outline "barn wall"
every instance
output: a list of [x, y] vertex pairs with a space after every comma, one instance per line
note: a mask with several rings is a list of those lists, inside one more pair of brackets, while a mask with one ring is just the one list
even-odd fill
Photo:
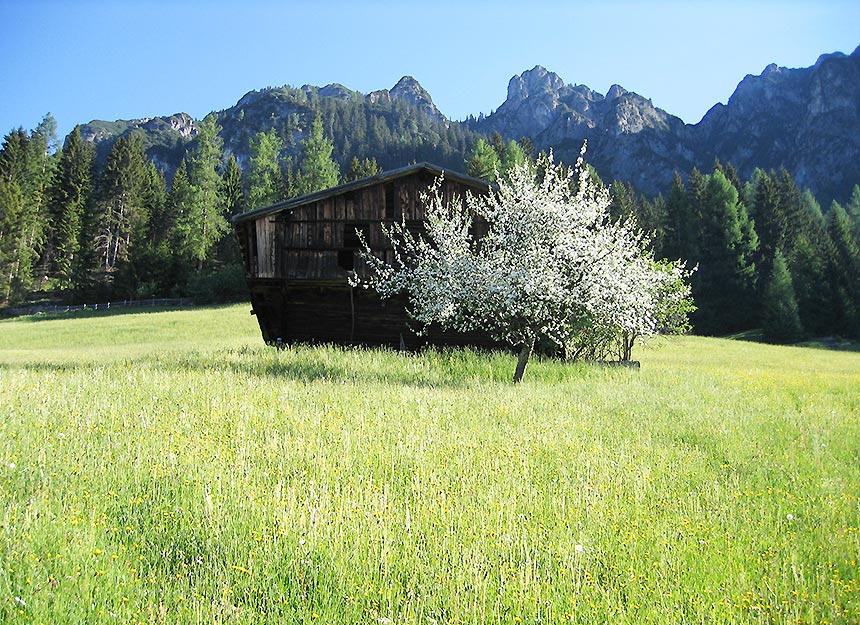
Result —
[[[430, 172], [421, 171], [404, 177], [328, 197], [281, 212], [270, 213], [235, 225], [247, 273], [253, 308], [265, 341], [357, 343], [398, 347], [402, 341], [411, 349], [427, 342], [443, 345], [498, 345], [484, 336], [434, 332], [428, 337], [417, 337], [410, 329], [404, 300], [384, 301], [370, 291], [348, 287], [349, 271], [365, 272], [358, 254], [359, 245], [355, 232], [356, 226], [361, 229], [374, 253], [392, 260], [393, 254], [382, 228], [402, 219], [417, 225], [423, 222], [425, 212], [421, 196], [435, 180]], [[445, 180], [440, 191], [448, 202], [465, 197], [466, 187], [455, 181]]]

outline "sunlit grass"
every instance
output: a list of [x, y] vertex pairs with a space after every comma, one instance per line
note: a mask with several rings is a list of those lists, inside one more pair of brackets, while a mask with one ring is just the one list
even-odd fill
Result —
[[264, 347], [247, 306], [0, 324], [0, 622], [33, 623], [857, 623], [860, 614], [860, 354], [768, 346], [693, 337], [671, 340], [638, 354], [641, 371], [534, 361], [520, 387], [510, 385], [514, 356], [463, 351], [402, 355], [391, 351], [300, 347], [280, 351]]

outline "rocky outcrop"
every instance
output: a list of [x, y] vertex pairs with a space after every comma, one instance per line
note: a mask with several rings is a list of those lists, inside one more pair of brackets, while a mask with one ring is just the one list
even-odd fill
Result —
[[[539, 150], [552, 149], [559, 158], [570, 162], [578, 156], [583, 141], [589, 141], [587, 159], [606, 181], [617, 179], [630, 182], [644, 193], [665, 192], [676, 170], [686, 175], [694, 166], [708, 171], [716, 159], [733, 164], [744, 179], [756, 168], [786, 168], [802, 186], [808, 187], [826, 204], [832, 198], [843, 201], [860, 177], [860, 47], [850, 55], [839, 53], [822, 55], [812, 68], [790, 69], [769, 64], [760, 75], [745, 76], [726, 104], [716, 104], [697, 125], [685, 125], [680, 119], [653, 105], [652, 101], [615, 83], [604, 96], [585, 85], [566, 84], [561, 77], [539, 65], [510, 79], [505, 101], [489, 116], [463, 122], [468, 129], [487, 134], [498, 132], [506, 139], [529, 137]], [[249, 139], [254, 133], [275, 127], [295, 154], [323, 100], [330, 101], [346, 115], [355, 115], [354, 105], [367, 106], [365, 117], [376, 115], [395, 125], [404, 116], [463, 129], [440, 113], [428, 92], [413, 78], [406, 75], [391, 88], [364, 95], [335, 82], [320, 88], [315, 86], [269, 88], [248, 93], [232, 107], [218, 114], [227, 153], [236, 154], [243, 163], [247, 157]], [[82, 137], [95, 143], [104, 156], [115, 138], [137, 129], [145, 134], [146, 152], [169, 170], [177, 165], [196, 132], [194, 120], [185, 113], [170, 116], [111, 122], [92, 122], [81, 128]], [[354, 138], [341, 136], [334, 141], [343, 146]], [[446, 157], [456, 162], [460, 155], [448, 153]]]
[[[410, 76], [404, 76], [398, 81], [390, 91], [381, 91], [373, 92], [369, 97], [369, 101], [374, 102], [381, 100], [394, 101], [400, 100], [415, 108], [424, 114], [437, 119], [445, 119], [444, 115], [440, 112], [433, 102], [431, 96], [420, 84], [417, 80]], [[387, 98], [384, 96], [387, 92]]]
[[551, 149], [564, 160], [574, 159], [584, 140], [589, 144], [587, 158], [604, 178], [629, 181], [646, 193], [664, 192], [676, 170], [686, 174], [695, 166], [707, 171], [717, 159], [735, 166], [742, 177], [749, 177], [755, 168], [786, 168], [799, 182], [825, 200], [847, 198], [852, 186], [860, 181], [860, 67], [860, 47], [849, 56], [839, 53], [822, 55], [813, 67], [791, 70], [771, 64], [759, 75], [745, 76], [726, 104], [716, 104], [697, 125], [685, 125], [680, 119], [654, 106], [650, 100], [614, 84], [604, 96], [583, 85], [567, 85], [559, 76], [539, 66], [510, 79], [506, 101], [490, 116], [472, 123], [477, 130], [486, 133], [499, 132], [506, 140], [529, 136], [538, 149]]
[[485, 133], [498, 132], [508, 140], [529, 136], [539, 150], [552, 150], [559, 158], [570, 161], [576, 158], [583, 142], [588, 140], [587, 160], [594, 165], [604, 178], [630, 181], [644, 192], [655, 193], [663, 189], [671, 179], [675, 169], [689, 167], [693, 161], [692, 154], [680, 139], [686, 133], [682, 120], [657, 108], [648, 100], [615, 84], [605, 96], [584, 85], [568, 85], [556, 74], [540, 66], [536, 67], [510, 80], [507, 99], [493, 114], [476, 123], [477, 129]]
[[748, 75], [740, 83], [726, 104], [714, 106], [690, 132], [703, 148], [698, 161], [704, 165], [709, 154], [734, 165], [742, 176], [749, 176], [756, 167], [767, 169], [785, 167], [802, 186], [811, 188], [821, 199], [846, 199], [853, 185], [860, 181], [860, 53], [860, 47], [849, 56], [839, 53], [822, 55], [813, 67], [793, 69], [768, 65], [760, 75]]

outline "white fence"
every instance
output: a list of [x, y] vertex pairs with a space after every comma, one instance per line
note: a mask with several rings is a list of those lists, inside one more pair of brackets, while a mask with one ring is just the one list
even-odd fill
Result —
[[11, 308], [1, 311], [9, 316], [15, 316], [39, 314], [49, 314], [66, 313], [76, 311], [89, 310], [100, 311], [121, 308], [144, 307], [184, 307], [193, 305], [193, 300], [186, 298], [154, 298], [138, 300], [125, 300], [102, 303], [71, 305], [33, 305], [25, 307]]

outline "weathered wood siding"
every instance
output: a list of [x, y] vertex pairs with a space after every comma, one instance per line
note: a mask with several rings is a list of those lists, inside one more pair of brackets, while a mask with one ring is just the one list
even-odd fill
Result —
[[[357, 252], [359, 248], [354, 236], [357, 226], [362, 229], [372, 250], [381, 254], [391, 251], [391, 246], [383, 232], [383, 226], [402, 219], [408, 222], [421, 223], [426, 215], [421, 197], [433, 179], [422, 176], [415, 176], [332, 197], [298, 207], [284, 214], [262, 215], [254, 221], [255, 228], [251, 233], [245, 224], [238, 224], [237, 229], [249, 277], [317, 280], [345, 278], [350, 269], [362, 274], [364, 267], [358, 260], [358, 254], [353, 254], [356, 262], [351, 269], [339, 264], [339, 252]], [[454, 181], [443, 184], [443, 194], [448, 201], [465, 194], [465, 189]]]
[[[404, 299], [383, 301], [375, 293], [350, 287], [347, 282], [350, 271], [363, 275], [367, 269], [358, 254], [360, 246], [355, 228], [362, 231], [373, 253], [392, 260], [392, 247], [383, 232], [383, 226], [402, 220], [420, 226], [426, 216], [422, 196], [435, 179], [429, 172], [420, 171], [415, 174], [330, 196], [279, 212], [271, 212], [234, 225], [245, 264], [253, 307], [266, 342], [325, 342], [416, 347], [425, 343], [448, 345], [497, 345], [482, 335], [435, 332], [426, 337], [418, 337], [411, 331]], [[446, 201], [463, 200], [468, 187], [458, 182], [445, 179], [441, 191]], [[475, 233], [480, 236], [486, 230], [478, 223]]]

